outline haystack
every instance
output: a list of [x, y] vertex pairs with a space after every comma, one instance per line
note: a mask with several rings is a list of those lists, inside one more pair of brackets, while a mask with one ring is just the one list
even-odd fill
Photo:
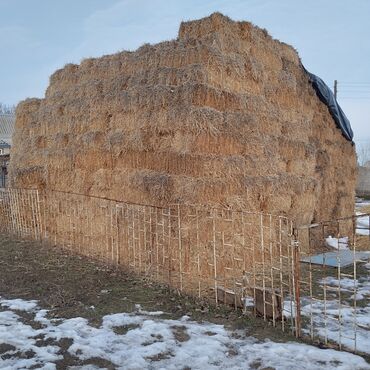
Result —
[[218, 13], [204, 19], [182, 23], [176, 40], [143, 46], [134, 52], [124, 52], [82, 61], [80, 65], [70, 64], [52, 74], [44, 99], [28, 99], [18, 106], [10, 172], [12, 187], [58, 190], [145, 204], [162, 206], [174, 203], [220, 205], [241, 209], [285, 215], [301, 224], [353, 214], [356, 160], [353, 144], [345, 138], [337, 127], [327, 107], [317, 96], [295, 50], [291, 46], [274, 39], [265, 31], [247, 22], [235, 22]]

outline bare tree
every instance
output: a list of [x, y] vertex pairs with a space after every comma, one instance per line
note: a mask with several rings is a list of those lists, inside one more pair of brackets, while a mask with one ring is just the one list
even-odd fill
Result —
[[15, 105], [7, 105], [0, 102], [0, 114], [14, 114], [15, 112]]
[[365, 142], [367, 143], [359, 144], [357, 146], [357, 155], [358, 163], [361, 167], [362, 166], [367, 162], [370, 161], [370, 142]]

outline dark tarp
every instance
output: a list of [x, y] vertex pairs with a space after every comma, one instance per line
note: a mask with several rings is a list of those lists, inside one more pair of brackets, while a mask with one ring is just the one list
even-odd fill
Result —
[[315, 75], [309, 72], [305, 69], [310, 79], [310, 81], [318, 96], [323, 103], [326, 104], [338, 128], [341, 129], [343, 135], [347, 140], [352, 141], [353, 137], [353, 132], [349, 121], [336, 100], [333, 93], [330, 88], [326, 85], [324, 81]]

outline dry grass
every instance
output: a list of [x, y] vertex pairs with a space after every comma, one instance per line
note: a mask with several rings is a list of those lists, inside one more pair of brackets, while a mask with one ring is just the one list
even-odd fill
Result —
[[[103, 315], [121, 312], [132, 312], [136, 311], [135, 304], [140, 304], [145, 311], [163, 311], [166, 318], [177, 319], [185, 315], [190, 315], [194, 321], [206, 321], [222, 324], [231, 329], [238, 329], [247, 328], [249, 334], [261, 339], [268, 338], [282, 341], [295, 339], [288, 333], [283, 333], [261, 319], [256, 319], [250, 316], [243, 315], [241, 311], [227, 306], [218, 306], [210, 305], [208, 301], [193, 298], [170, 289], [165, 286], [151, 282], [122, 268], [114, 268], [88, 258], [72, 255], [61, 249], [47, 247], [36, 242], [17, 241], [6, 236], [0, 235], [0, 296], [10, 298], [35, 299], [39, 301], [40, 306], [49, 310], [48, 316], [58, 318], [85, 317], [93, 326], [100, 326]], [[180, 327], [177, 333], [181, 335]], [[126, 329], [120, 326], [121, 331]]]
[[370, 213], [370, 205], [366, 205], [368, 206], [362, 206], [358, 208], [358, 210], [359, 212], [367, 214]]
[[318, 99], [303, 70], [297, 53], [292, 47], [273, 39], [264, 31], [247, 22], [235, 22], [217, 13], [207, 18], [181, 24], [178, 39], [154, 45], [145, 45], [134, 52], [124, 52], [84, 61], [79, 65], [68, 65], [53, 74], [45, 98], [25, 101], [18, 106], [10, 173], [12, 186], [45, 188], [106, 197], [119, 200], [165, 206], [174, 202], [222, 205], [289, 216], [298, 224], [350, 215], [353, 209], [356, 161], [354, 147], [344, 139], [325, 106]]
[[357, 235], [356, 238], [356, 250], [359, 251], [370, 251], [370, 240], [369, 236], [361, 236]]

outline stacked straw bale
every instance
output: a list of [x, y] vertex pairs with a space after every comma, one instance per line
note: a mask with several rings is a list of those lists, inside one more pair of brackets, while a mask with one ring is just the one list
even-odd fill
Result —
[[10, 170], [12, 187], [48, 189], [105, 197], [124, 201], [161, 206], [173, 203], [218, 205], [289, 216], [299, 224], [348, 215], [353, 213], [356, 164], [354, 147], [341, 134], [325, 105], [319, 100], [303, 69], [297, 52], [290, 46], [271, 38], [267, 32], [247, 22], [235, 22], [216, 12], [205, 19], [182, 23], [176, 40], [143, 46], [133, 52], [124, 52], [82, 61], [80, 65], [70, 64], [52, 74], [44, 99], [27, 99], [18, 106]]

